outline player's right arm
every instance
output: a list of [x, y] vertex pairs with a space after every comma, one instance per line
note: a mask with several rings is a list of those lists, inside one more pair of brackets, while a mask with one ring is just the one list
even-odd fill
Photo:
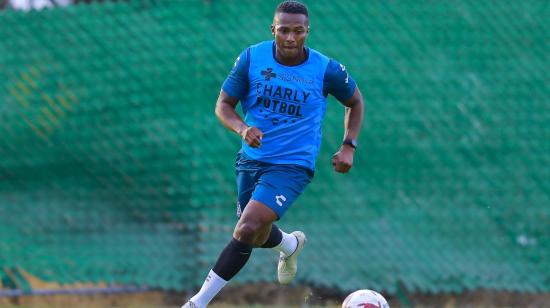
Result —
[[220, 92], [215, 109], [215, 114], [225, 127], [241, 136], [241, 137], [250, 147], [260, 147], [263, 134], [257, 127], [249, 127], [242, 119], [236, 111], [235, 108], [239, 101], [241, 99], [247, 95], [249, 87], [248, 73], [249, 63], [249, 49], [245, 49], [237, 59], [231, 72], [225, 81]]
[[263, 137], [263, 133], [256, 127], [249, 127], [242, 119], [236, 111], [235, 108], [239, 100], [229, 95], [222, 89], [217, 101], [215, 111], [216, 115], [220, 121], [225, 127], [241, 136], [241, 137], [250, 147], [258, 147], [261, 145], [261, 141]]

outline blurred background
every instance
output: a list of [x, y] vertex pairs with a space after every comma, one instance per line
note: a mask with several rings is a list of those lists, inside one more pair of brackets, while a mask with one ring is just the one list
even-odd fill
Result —
[[[349, 293], [357, 289], [373, 289], [383, 293], [394, 307], [438, 306], [485, 306], [550, 307], [550, 122], [549, 59], [550, 9], [548, 1], [345, 1], [303, 1], [309, 6], [311, 30], [307, 45], [343, 63], [363, 91], [366, 105], [365, 118], [352, 173], [335, 174], [329, 161], [338, 148], [343, 134], [343, 106], [330, 97], [315, 178], [279, 225], [285, 230], [304, 230], [308, 237], [296, 282], [287, 288], [275, 285], [277, 255], [269, 250], [255, 250], [252, 259], [216, 301], [250, 307], [254, 304], [278, 304], [284, 307], [336, 306]], [[0, 243], [0, 305], [26, 305], [34, 307], [80, 307], [94, 300], [98, 306], [178, 307], [199, 286], [231, 235], [235, 222], [236, 186], [234, 178], [234, 157], [240, 146], [239, 138], [222, 127], [214, 115], [214, 105], [222, 83], [240, 52], [251, 44], [271, 39], [269, 26], [278, 0], [138, 0], [134, 1], [0, 0]]]

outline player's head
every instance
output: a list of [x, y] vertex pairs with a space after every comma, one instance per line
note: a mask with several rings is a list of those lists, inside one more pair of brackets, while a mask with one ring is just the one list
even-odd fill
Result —
[[307, 36], [309, 32], [309, 20], [307, 7], [303, 4], [297, 1], [284, 1], [278, 5], [275, 11], [273, 22], [271, 29], [274, 36], [278, 51], [284, 58], [292, 58], [297, 56], [303, 50]]

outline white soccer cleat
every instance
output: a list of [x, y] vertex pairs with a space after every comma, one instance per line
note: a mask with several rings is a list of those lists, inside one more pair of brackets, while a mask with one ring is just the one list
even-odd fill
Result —
[[181, 307], [182, 308], [199, 308], [199, 306], [198, 306], [194, 303], [190, 301], [189, 300], [186, 304]]
[[280, 284], [289, 284], [294, 278], [296, 274], [297, 270], [297, 260], [299, 255], [303, 249], [304, 245], [307, 240], [305, 234], [300, 231], [295, 231], [291, 233], [297, 238], [298, 244], [296, 249], [290, 256], [286, 256], [281, 251], [278, 266], [278, 280]]

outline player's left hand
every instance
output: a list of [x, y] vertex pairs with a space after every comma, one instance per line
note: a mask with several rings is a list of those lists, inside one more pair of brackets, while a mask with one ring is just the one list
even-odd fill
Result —
[[332, 164], [336, 172], [343, 173], [347, 173], [351, 168], [353, 164], [355, 149], [345, 145], [343, 145], [338, 152], [335, 153], [332, 158]]

